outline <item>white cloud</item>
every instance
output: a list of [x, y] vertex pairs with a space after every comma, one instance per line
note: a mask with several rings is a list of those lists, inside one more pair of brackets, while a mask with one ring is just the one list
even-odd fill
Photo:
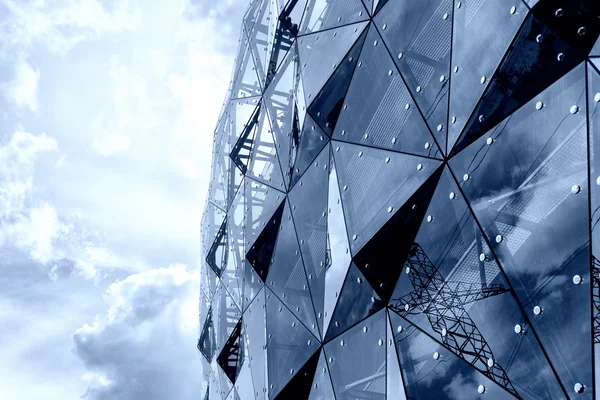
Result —
[[7, 99], [15, 104], [19, 107], [28, 109], [35, 112], [38, 106], [38, 102], [37, 98], [38, 92], [38, 85], [40, 77], [40, 72], [25, 61], [21, 60], [15, 65], [15, 78], [4, 85], [4, 92]]
[[85, 324], [74, 333], [75, 353], [81, 360], [89, 372], [82, 377], [90, 384], [84, 397], [92, 399], [175, 399], [196, 399], [200, 392], [201, 380], [200, 354], [194, 349], [197, 331], [197, 293], [199, 274], [189, 272], [184, 265], [179, 264], [136, 274], [112, 284], [106, 292], [106, 300], [109, 306], [105, 314], [97, 316], [91, 324]]
[[8, 10], [9, 14], [0, 25], [0, 44], [2, 52], [5, 57], [14, 51], [27, 52], [32, 45], [38, 43], [55, 53], [65, 53], [75, 45], [90, 39], [97, 38], [103, 34], [137, 29], [141, 23], [141, 10], [129, 0], [115, 0], [110, 2], [113, 9], [109, 13], [100, 0], [0, 0], [0, 4], [4, 5]]

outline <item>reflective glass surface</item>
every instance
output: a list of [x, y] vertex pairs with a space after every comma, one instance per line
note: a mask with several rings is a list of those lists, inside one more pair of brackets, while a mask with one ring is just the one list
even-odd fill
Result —
[[600, 2], [589, 0], [556, 1], [552, 0], [252, 0], [244, 18], [232, 79], [216, 124], [210, 177], [201, 225], [198, 348], [203, 380], [198, 396], [204, 400], [335, 399], [420, 400], [595, 399], [600, 375], [600, 275], [598, 222], [600, 218], [600, 54], [598, 50]]

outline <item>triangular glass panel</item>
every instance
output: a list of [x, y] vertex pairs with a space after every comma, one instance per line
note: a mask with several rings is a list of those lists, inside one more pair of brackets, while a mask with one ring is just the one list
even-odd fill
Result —
[[[255, 400], [256, 398], [254, 387], [253, 378], [253, 371], [251, 370], [248, 353], [246, 347], [248, 346], [248, 342], [246, 334], [244, 332], [245, 327], [242, 327], [242, 340], [244, 343], [244, 348], [246, 352], [244, 356], [244, 361], [242, 365], [234, 386], [237, 395], [240, 400]], [[263, 367], [264, 370], [264, 364]]]
[[230, 98], [233, 99], [243, 98], [260, 95], [262, 90], [259, 77], [256, 70], [250, 47], [250, 44], [244, 32], [242, 32], [240, 44], [237, 56], [234, 65], [236, 65], [231, 82]]
[[427, 126], [413, 102], [410, 94], [397, 70], [374, 25], [370, 25], [368, 33], [346, 96], [341, 107], [339, 118], [335, 126], [334, 139], [399, 151], [426, 155], [433, 157], [440, 154]]
[[212, 270], [212, 269], [205, 265], [202, 265], [201, 270], [201, 290], [211, 301], [217, 288], [217, 283], [218, 279]]
[[241, 367], [244, 361], [244, 344], [241, 333], [242, 324], [242, 320], [240, 319], [235, 326], [217, 358], [217, 362], [232, 383], [234, 384], [241, 369]]
[[600, 15], [600, 5], [597, 1], [581, 0], [573, 0], [562, 4], [550, 1], [539, 1], [532, 7], [531, 12], [534, 16], [545, 24], [572, 47], [582, 56], [588, 55], [596, 42], [600, 33], [600, 27], [598, 23], [598, 18]]
[[[458, 177], [463, 177], [461, 187], [496, 254], [511, 284], [564, 387], [573, 388], [576, 383], [592, 382], [590, 286], [589, 274], [590, 270], [588, 180], [585, 84], [585, 65], [581, 64], [451, 160], [450, 167]], [[527, 134], [535, 126], [536, 135]], [[510, 164], [506, 160], [507, 154], [512, 158]]]
[[299, 249], [298, 241], [289, 206], [286, 202], [280, 227], [266, 283], [272, 290], [315, 336], [319, 336], [311, 294], [303, 261]]
[[246, 30], [249, 40], [249, 49], [252, 54], [258, 77], [261, 83], [266, 82], [266, 76], [271, 54], [270, 51], [273, 47], [278, 20], [278, 12], [275, 0], [259, 0], [256, 13], [253, 17], [253, 23], [251, 27], [247, 24]]
[[390, 318], [403, 379], [408, 399], [429, 399], [452, 400], [466, 398], [479, 399], [481, 394], [485, 394], [485, 398], [497, 400], [512, 399], [516, 398], [475, 369], [465, 361], [457, 357], [422, 331], [393, 312], [390, 312]]
[[[600, 220], [600, 72], [589, 63], [587, 67], [588, 73], [587, 81], [589, 134], [590, 154], [590, 185], [591, 193], [590, 197], [592, 214], [591, 215], [592, 257], [591, 275], [592, 285], [592, 305], [593, 317], [592, 322], [593, 326], [592, 330], [594, 347], [595, 354], [600, 354], [600, 241], [600, 228], [599, 224]], [[600, 357], [595, 356], [595, 388], [597, 392], [600, 388]]]
[[[441, 148], [445, 152], [448, 117], [448, 93], [450, 73], [450, 52], [452, 33], [452, 18], [453, 0], [434, 0], [426, 3], [405, 1], [388, 1], [382, 12], [377, 14], [374, 21], [412, 95]], [[404, 103], [398, 105], [403, 107], [407, 104], [413, 106], [411, 97], [406, 96]], [[419, 111], [412, 107], [414, 113], [419, 114]], [[467, 7], [473, 5], [468, 2]]]
[[367, 20], [369, 15], [360, 0], [318, 0], [311, 1], [307, 4], [300, 31], [300, 35], [311, 33], [353, 23]]
[[327, 208], [330, 150], [327, 146], [320, 154], [288, 195], [292, 214], [300, 245], [300, 250], [306, 271], [312, 299], [314, 305], [320, 332], [323, 332], [323, 317], [325, 281], [325, 273], [328, 266], [327, 239]]
[[308, 400], [328, 400], [335, 399], [334, 393], [327, 364], [326, 357], [324, 351], [321, 350], [319, 360], [314, 377], [312, 388]]
[[211, 362], [214, 355], [216, 345], [215, 341], [214, 328], [212, 320], [212, 310], [213, 309], [209, 308], [207, 317], [202, 328], [198, 342], [197, 347], [198, 349], [209, 362]]
[[[422, 221], [434, 190], [441, 173], [441, 168], [436, 171], [432, 167], [431, 175], [424, 181], [417, 182], [422, 186], [411, 190], [408, 196], [402, 198], [402, 203], [391, 206], [384, 212], [391, 216], [385, 223], [354, 256], [353, 260], [372, 286], [382, 298], [387, 303], [393, 291], [405, 260], [408, 256], [412, 243]], [[391, 266], [390, 260], [395, 260]], [[344, 201], [347, 211], [348, 207]]]
[[310, 395], [312, 382], [316, 371], [317, 365], [319, 361], [320, 351], [316, 351], [300, 369], [295, 374], [282, 390], [278, 393], [275, 399], [285, 400], [294, 398], [305, 399]]
[[205, 260], [208, 265], [219, 278], [227, 263], [228, 250], [227, 245], [227, 218], [225, 218], [215, 236], [214, 241], [208, 250], [207, 255]]
[[[453, 70], [450, 85], [450, 101], [449, 108], [450, 122], [448, 129], [447, 152], [451, 149], [465, 126], [480, 97], [490, 82], [494, 73], [529, 11], [526, 5], [521, 2], [517, 2], [513, 5], [507, 5], [505, 0], [486, 0], [488, 1], [464, 2], [460, 8], [455, 8], [453, 12], [452, 66]], [[525, 60], [537, 58], [529, 55], [519, 55], [521, 64]], [[534, 44], [528, 44], [527, 49], [535, 55], [537, 50], [530, 47]], [[519, 72], [514, 75], [518, 75], [527, 69], [519, 66]], [[446, 23], [439, 14], [440, 23]], [[528, 39], [525, 43], [531, 43]], [[545, 69], [544, 74], [549, 72]]]
[[213, 314], [212, 319], [214, 326], [216, 341], [216, 354], [220, 354], [221, 350], [232, 333], [241, 317], [241, 312], [233, 299], [223, 284], [219, 282], [217, 291], [216, 291], [212, 301], [212, 306]]
[[596, 69], [600, 71], [600, 57], [593, 57], [595, 58], [590, 58], [590, 60], [593, 65]]
[[437, 168], [441, 162], [437, 160], [341, 142], [332, 142], [338, 178], [349, 236], [351, 237], [351, 250], [354, 255], [392, 216], [394, 210], [398, 210], [410, 197], [430, 176]]
[[263, 103], [267, 110], [270, 119], [279, 159], [287, 187], [289, 188], [290, 173], [289, 172], [292, 141], [291, 138], [294, 131], [299, 131], [302, 120], [299, 119], [298, 102], [296, 87], [301, 86], [296, 47], [295, 44], [293, 48], [285, 57], [282, 64], [270, 85], [265, 92], [263, 99]]
[[353, 75], [367, 34], [366, 28], [342, 60], [337, 68], [314, 99], [308, 99], [312, 102], [308, 110], [311, 115], [330, 137], [333, 133], [335, 128], [343, 106], [345, 97]]
[[371, 286], [357, 267], [352, 263], [349, 268], [334, 311], [325, 337], [325, 341], [329, 341], [352, 326], [383, 308], [385, 305], [377, 293]]
[[277, 237], [281, 224], [285, 202], [283, 201], [276, 210], [252, 246], [251, 246], [246, 255], [246, 259], [264, 283], [269, 271]]
[[225, 372], [218, 363], [217, 357], [212, 361], [211, 368], [212, 372], [215, 376], [217, 382], [218, 380], [218, 387], [216, 384], [215, 386], [220, 394], [218, 398], [225, 399], [231, 390], [233, 386], [231, 382]]
[[385, 398], [386, 384], [386, 311], [382, 310], [360, 323], [325, 345], [325, 352], [329, 365], [330, 372], [336, 398], [341, 399], [380, 399]]
[[244, 313], [243, 320], [244, 327], [243, 332], [246, 341], [245, 346], [247, 352], [246, 361], [252, 374], [254, 392], [252, 398], [263, 396], [267, 389], [266, 363], [267, 359], [266, 347], [267, 343], [267, 335], [265, 327], [266, 315], [266, 302], [265, 295], [266, 289], [262, 289], [257, 295]]
[[[427, 217], [422, 224], [409, 257], [404, 266], [406, 272], [398, 283], [390, 307], [426, 333], [439, 341], [457, 356], [464, 359], [499, 384], [514, 392], [529, 391], [532, 387], [543, 398], [561, 398], [564, 394], [544, 355], [533, 333], [521, 336], [510, 332], [516, 324], [523, 324], [526, 319], [522, 314], [486, 242], [449, 171], [445, 169], [427, 210]], [[410, 289], [398, 290], [406, 280], [410, 280]]]
[[317, 339], [269, 289], [266, 293], [267, 313], [266, 323], [267, 331], [268, 380], [269, 384], [268, 393], [269, 399], [273, 399], [287, 384], [302, 367], [306, 362], [319, 348], [319, 343]]
[[[528, 102], [583, 61], [584, 57], [551, 29], [530, 13], [525, 21], [506, 56], [488, 85], [478, 105], [470, 116], [458, 141], [451, 153], [455, 154], [466, 147], [485, 132], [491, 129], [511, 113]], [[580, 25], [570, 28], [576, 31]], [[530, 56], [535, 48], [535, 57]], [[546, 1], [538, 4], [550, 5]], [[455, 88], [453, 80], [451, 91]], [[528, 61], [524, 67], [524, 60]]]
[[325, 83], [336, 69], [362, 32], [367, 22], [358, 23], [337, 28], [323, 32], [319, 32], [302, 37], [298, 39], [298, 49], [300, 58], [301, 70], [304, 86], [304, 93], [309, 104], [318, 94]]
[[249, 261], [245, 258], [243, 268], [243, 283], [244, 287], [243, 288], [242, 311], [246, 312], [245, 311], [248, 306], [253, 300], [257, 294], [264, 286], [264, 282], [259, 276]]
[[386, 314], [386, 326], [387, 324], [386, 333], [386, 354], [387, 358], [386, 363], [386, 400], [407, 400], [406, 396], [396, 348], [396, 342], [395, 344], [393, 329], [389, 318]]
[[289, 187], [292, 188], [301, 176], [329, 141], [329, 138], [312, 118], [309, 114], [306, 114], [302, 130], [293, 129], [291, 140], [292, 143], [289, 160], [290, 161], [289, 168], [286, 172], [291, 177]]
[[327, 217], [327, 254], [325, 282], [324, 307], [324, 322], [322, 332], [324, 337], [329, 325], [351, 261], [350, 249], [342, 205], [335, 164], [332, 152], [330, 150], [330, 168], [328, 180]]
[[246, 251], [250, 250], [255, 241], [271, 219], [275, 211], [284, 200], [285, 196], [283, 193], [273, 188], [262, 183], [246, 177], [245, 182], [245, 197], [246, 199], [244, 221], [245, 232], [244, 235], [246, 243]]

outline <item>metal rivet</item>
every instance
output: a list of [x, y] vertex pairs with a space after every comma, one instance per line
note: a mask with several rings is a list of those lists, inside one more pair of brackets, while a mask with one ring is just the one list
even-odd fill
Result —
[[442, 328], [441, 334], [443, 338], [444, 337], [447, 335], [447, 330], [446, 328]]
[[369, 138], [369, 134], [367, 133], [365, 133], [364, 136], [365, 139], [368, 139]]
[[594, 101], [596, 102], [600, 102], [600, 93], [596, 93], [594, 97]]
[[439, 80], [441, 81], [439, 82], [444, 82], [445, 80], [445, 76], [443, 75], [441, 75]]
[[459, 1], [456, 6], [457, 9], [460, 9], [462, 5], [463, 4]]
[[449, 16], [448, 13], [444, 13], [443, 15], [443, 19], [446, 20], [447, 20]]
[[440, 354], [438, 352], [434, 352], [433, 354], [433, 358], [434, 360], [438, 360], [440, 358]]
[[557, 56], [557, 60], [560, 61], [562, 61], [566, 58], [565, 57], [564, 53], [559, 53]]
[[398, 326], [397, 328], [397, 332], [400, 333], [402, 332], [403, 328], [402, 326]]
[[516, 324], [514, 328], [515, 333], [519, 334], [522, 333], [522, 328], [520, 324]]
[[379, 45], [378, 44], [378, 42], [376, 39], [373, 44], [375, 46]]
[[363, 156], [363, 152], [361, 150], [358, 154], [359, 157], [362, 157]]
[[581, 189], [579, 185], [573, 185], [571, 189], [571, 191], [573, 194], [577, 194], [579, 193]]
[[570, 112], [571, 114], [575, 114], [579, 111], [579, 107], [577, 105], [573, 105], [572, 107], [571, 105]]
[[431, 143], [427, 142], [425, 144], [425, 149], [429, 149], [430, 148], [430, 144]]
[[335, 151], [338, 152], [340, 151], [340, 147], [338, 145], [338, 148], [337, 146]]
[[469, 180], [470, 178], [469, 174], [464, 174], [463, 177], [463, 181], [465, 182]]
[[443, 125], [441, 124], [440, 123], [437, 127], [437, 131], [442, 131], [443, 129]]
[[585, 27], [580, 27], [577, 32], [579, 36], [580, 35], [581, 36], [585, 35], [587, 31]]
[[357, 239], [357, 235], [353, 235], [353, 240], [356, 241]]
[[391, 70], [390, 71], [389, 69], [388, 74], [390, 77], [393, 73], [393, 71]]
[[574, 285], [579, 285], [583, 282], [583, 278], [579, 275], [574, 275], [572, 279]]
[[455, 124], [457, 119], [456, 118], [454, 115], [451, 119], [451, 123], [454, 124]]
[[480, 394], [484, 394], [486, 391], [486, 389], [484, 385], [479, 385], [478, 388], [478, 393]]
[[417, 166], [417, 170], [422, 170], [423, 166], [422, 164], [418, 164]]
[[391, 207], [388, 207], [388, 211], [387, 209], [388, 213], [391, 213], [393, 211], [393, 207], [389, 206]]
[[584, 393], [585, 389], [585, 387], [580, 383], [576, 383], [574, 386], [574, 391], [579, 394]]
[[398, 59], [401, 59], [403, 57], [403, 53], [401, 51], [398, 55]]
[[340, 342], [340, 346], [342, 347], [346, 344], [345, 343], [342, 339]]
[[410, 109], [410, 105], [408, 102], [405, 106], [405, 109], [408, 110]]
[[533, 308], [533, 312], [535, 315], [539, 315], [542, 314], [543, 310], [542, 307], [538, 306], [536, 306]]
[[454, 72], [457, 73], [459, 70], [459, 66], [455, 66], [454, 68]]
[[485, 114], [484, 116], [483, 114], [479, 116], [478, 119], [480, 123], [486, 122], [485, 121], [486, 119]]
[[386, 24], [383, 24], [382, 29], [385, 30], [386, 30], [387, 26]]
[[510, 10], [510, 14], [515, 14], [516, 10], [516, 7], [514, 6], [512, 6]]
[[309, 345], [310, 347], [311, 343], [311, 340], [310, 339], [307, 341], [307, 345]]
[[388, 156], [385, 160], [385, 163], [389, 163], [390, 162], [390, 158]]
[[488, 137], [486, 140], [486, 144], [489, 145], [493, 144], [494, 140], [493, 137]]
[[381, 339], [379, 339], [378, 344], [380, 346], [384, 345], [383, 344], [383, 340]]
[[497, 235], [495, 239], [496, 241], [496, 243], [501, 243], [503, 240], [503, 236], [499, 234], [500, 235]]
[[486, 77], [484, 76], [482, 76], [480, 80], [481, 84], [484, 84], [486, 81]]
[[433, 217], [430, 215], [428, 215], [427, 218], [427, 222], [431, 222], [433, 221]]
[[391, 144], [395, 144], [396, 142], [396, 138], [392, 138], [391, 142], [393, 143]]
[[454, 192], [450, 192], [449, 197], [452, 201], [454, 198], [455, 200], [456, 196]]
[[538, 110], [540, 110], [544, 107], [544, 103], [540, 101], [539, 100], [536, 104], [535, 108]]
[[485, 262], [487, 259], [487, 255], [485, 253], [481, 253], [479, 256], [479, 260], [482, 262]]
[[558, 17], [562, 17], [564, 13], [563, 9], [562, 8], [558, 8], [555, 12], [555, 16]]
[[494, 360], [490, 358], [487, 360], [487, 364], [489, 368], [492, 368], [494, 365]]

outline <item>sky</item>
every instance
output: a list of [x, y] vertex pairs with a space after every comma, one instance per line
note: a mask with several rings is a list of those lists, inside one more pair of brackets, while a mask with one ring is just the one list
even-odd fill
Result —
[[199, 399], [201, 394], [201, 356], [195, 348], [198, 335], [198, 317], [200, 222], [210, 171], [212, 135], [229, 82], [246, 0], [0, 0], [0, 360], [1, 399]]

